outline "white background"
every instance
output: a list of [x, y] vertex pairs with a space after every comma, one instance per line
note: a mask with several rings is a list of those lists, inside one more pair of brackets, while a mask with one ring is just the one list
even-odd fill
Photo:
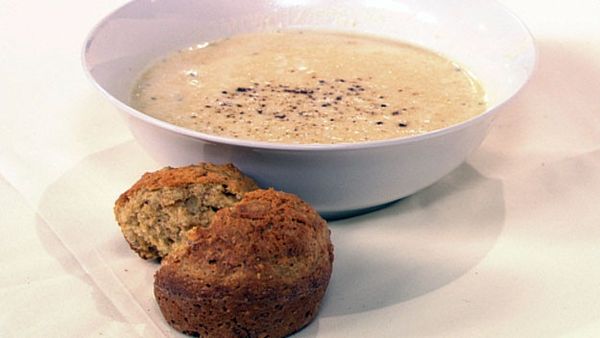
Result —
[[[529, 26], [539, 45], [539, 66], [527, 88], [501, 112], [484, 144], [461, 167], [430, 188], [378, 212], [331, 224], [336, 251], [334, 275], [319, 318], [297, 336], [306, 337], [419, 337], [600, 337], [600, 0], [559, 1], [502, 0]], [[112, 217], [112, 204], [116, 197], [144, 172], [158, 167], [136, 144], [116, 111], [87, 83], [80, 65], [81, 44], [94, 24], [124, 1], [24, 1], [0, 0], [0, 337], [160, 336], [177, 335], [161, 319], [151, 294], [152, 274], [157, 264], [138, 262], [122, 239]], [[106, 251], [118, 257], [113, 261], [104, 260]]]

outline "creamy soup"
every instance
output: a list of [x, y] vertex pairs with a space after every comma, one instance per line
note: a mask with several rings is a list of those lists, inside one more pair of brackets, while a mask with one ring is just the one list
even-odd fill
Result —
[[176, 125], [206, 133], [236, 138], [281, 143], [323, 144], [359, 142], [410, 136], [450, 126], [482, 113], [486, 109], [485, 94], [481, 86], [467, 70], [452, 61], [425, 49], [399, 42], [364, 36], [314, 31], [283, 31], [234, 36], [220, 41], [201, 44], [180, 50], [155, 63], [142, 75], [133, 92], [132, 106], [149, 115]]

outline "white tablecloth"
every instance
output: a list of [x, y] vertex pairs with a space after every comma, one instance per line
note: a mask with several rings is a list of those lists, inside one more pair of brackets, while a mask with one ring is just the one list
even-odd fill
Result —
[[[539, 44], [539, 66], [527, 88], [501, 112], [484, 144], [458, 169], [433, 186], [380, 211], [331, 224], [336, 252], [333, 278], [318, 319], [296, 336], [303, 337], [483, 337], [599, 337], [600, 329], [600, 0], [531, 1], [501, 0], [527, 23]], [[135, 142], [117, 112], [97, 94], [85, 78], [80, 65], [81, 43], [94, 24], [124, 1], [120, 0], [88, 1], [60, 0], [54, 1], [0, 0], [0, 253], [0, 337], [177, 336], [162, 319], [151, 293], [156, 263], [141, 261], [128, 249], [112, 216], [112, 205], [117, 196], [142, 174], [158, 167]]]

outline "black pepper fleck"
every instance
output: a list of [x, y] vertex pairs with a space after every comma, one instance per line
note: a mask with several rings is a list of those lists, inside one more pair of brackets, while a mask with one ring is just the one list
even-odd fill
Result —
[[288, 86], [284, 86], [285, 89], [283, 91], [288, 93], [299, 94], [309, 95], [314, 93], [314, 91], [313, 90], [305, 89], [287, 89]]

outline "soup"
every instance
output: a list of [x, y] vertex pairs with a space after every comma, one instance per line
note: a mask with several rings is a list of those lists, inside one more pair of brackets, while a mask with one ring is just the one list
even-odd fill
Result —
[[410, 136], [424, 133], [462, 122], [484, 112], [486, 108], [485, 92], [479, 82], [462, 66], [438, 54], [410, 44], [367, 36], [315, 31], [279, 31], [240, 35], [214, 42], [201, 44], [180, 50], [158, 61], [146, 70], [134, 88], [131, 103], [133, 107], [149, 115], [176, 125], [205, 133], [234, 138], [279, 143], [310, 144], [353, 143]]

